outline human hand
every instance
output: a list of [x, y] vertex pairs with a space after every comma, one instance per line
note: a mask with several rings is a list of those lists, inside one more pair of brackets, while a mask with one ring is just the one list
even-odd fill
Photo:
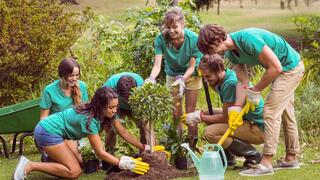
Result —
[[179, 86], [179, 92], [178, 97], [183, 97], [183, 96], [185, 89], [185, 80], [183, 76], [181, 75], [179, 75], [175, 77], [176, 81], [170, 86], [174, 86], [172, 87], [180, 85]]
[[148, 77], [150, 78], [145, 79], [144, 83], [149, 83], [156, 84], [156, 80], [154, 78]]
[[201, 111], [199, 110], [197, 111], [195, 111], [184, 115], [180, 117], [180, 121], [188, 125], [193, 126], [193, 125], [198, 123], [201, 122]]
[[254, 91], [253, 88], [245, 88], [245, 93], [247, 96], [247, 102], [252, 103], [254, 105], [258, 105], [261, 97], [261, 93], [258, 91]]
[[233, 133], [237, 128], [243, 124], [243, 120], [242, 117], [237, 117], [239, 116], [241, 111], [242, 111], [242, 108], [239, 106], [232, 106], [228, 108], [228, 115], [229, 119], [228, 121], [229, 127], [232, 131], [231, 135], [233, 135]]
[[142, 159], [140, 158], [135, 158], [137, 159], [127, 156], [122, 156], [119, 161], [118, 166], [120, 169], [125, 170], [129, 170], [137, 174], [141, 174], [142, 175], [147, 172], [150, 168], [148, 163], [142, 162]]

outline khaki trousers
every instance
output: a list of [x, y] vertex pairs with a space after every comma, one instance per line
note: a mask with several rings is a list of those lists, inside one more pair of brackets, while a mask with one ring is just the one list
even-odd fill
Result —
[[279, 135], [281, 128], [281, 122], [283, 126], [286, 150], [286, 154], [298, 154], [300, 150], [298, 131], [297, 125], [294, 113], [294, 92], [298, 85], [304, 73], [304, 66], [302, 60], [295, 69], [286, 72], [282, 72], [274, 81], [271, 86], [271, 90], [266, 99], [264, 109], [265, 135], [266, 135], [264, 145], [263, 153], [267, 155], [272, 155], [276, 154], [279, 139]]
[[[223, 148], [225, 149], [229, 147], [233, 140], [233, 138], [239, 139], [246, 142], [250, 144], [262, 144], [264, 140], [264, 132], [256, 125], [244, 120], [243, 125], [238, 128], [235, 130], [233, 135], [231, 135], [227, 138], [226, 139], [222, 145]], [[227, 130], [229, 127], [228, 123], [215, 123], [206, 127], [204, 131], [205, 139], [206, 137], [207, 141], [213, 144], [216, 144]]]

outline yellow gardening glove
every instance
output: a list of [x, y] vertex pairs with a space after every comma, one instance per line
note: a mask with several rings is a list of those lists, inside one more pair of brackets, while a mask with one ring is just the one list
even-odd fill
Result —
[[120, 169], [125, 170], [129, 170], [137, 174], [141, 174], [142, 175], [146, 173], [150, 168], [148, 163], [142, 162], [142, 159], [140, 158], [135, 158], [137, 159], [127, 156], [122, 156], [120, 159], [118, 166]]
[[186, 120], [187, 114], [183, 114], [180, 118], [180, 122], [181, 122], [185, 124], [186, 124]]
[[252, 112], [255, 111], [255, 106], [252, 102], [248, 101], [248, 100], [247, 98], [246, 104], [243, 109], [245, 114], [249, 113], [250, 109]]
[[229, 119], [228, 121], [229, 127], [232, 131], [231, 130], [231, 135], [233, 135], [235, 130], [240, 126], [244, 123], [243, 122], [242, 117], [239, 117], [239, 115], [242, 110], [243, 109], [239, 106], [232, 106], [228, 108], [228, 115]]
[[136, 167], [131, 170], [133, 172], [137, 174], [145, 175], [143, 174], [146, 173], [150, 168], [148, 163], [142, 162], [142, 158], [131, 158], [135, 161]]

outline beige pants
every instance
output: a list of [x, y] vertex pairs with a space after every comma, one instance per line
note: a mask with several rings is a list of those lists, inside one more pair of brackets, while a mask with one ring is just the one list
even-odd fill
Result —
[[298, 85], [304, 73], [304, 67], [303, 62], [300, 62], [296, 68], [287, 72], [282, 72], [275, 80], [272, 84], [270, 92], [267, 97], [264, 108], [264, 117], [266, 138], [265, 139], [263, 153], [267, 155], [272, 155], [276, 154], [279, 139], [279, 135], [282, 122], [284, 132], [286, 151], [287, 154], [298, 154], [300, 150], [298, 132], [297, 125], [294, 113], [294, 92]]
[[[242, 126], [241, 126], [235, 130], [233, 135], [231, 137], [231, 135], [227, 138], [226, 139], [222, 145], [223, 148], [225, 149], [229, 147], [233, 140], [233, 138], [239, 139], [248, 143], [253, 144], [262, 144], [264, 140], [264, 133], [258, 126], [247, 121], [244, 121]], [[204, 133], [206, 140], [211, 143], [216, 144], [227, 130], [230, 126], [226, 123], [217, 123], [209, 125], [205, 128]]]
[[[192, 76], [188, 78], [185, 82], [185, 89], [188, 90], [198, 90], [202, 88], [202, 84], [201, 77], [199, 76]], [[171, 85], [176, 81], [175, 78], [176, 77], [168, 76], [167, 74], [166, 79], [166, 84], [167, 88], [171, 91], [179, 91], [179, 86], [176, 86], [172, 87]]]

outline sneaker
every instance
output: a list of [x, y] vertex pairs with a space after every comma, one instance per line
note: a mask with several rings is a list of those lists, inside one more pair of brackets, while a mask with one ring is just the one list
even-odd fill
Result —
[[284, 169], [299, 169], [300, 167], [299, 162], [297, 160], [291, 161], [285, 161], [283, 158], [282, 160], [278, 160], [276, 165], [274, 167], [275, 170]]
[[16, 180], [24, 180], [26, 176], [25, 167], [30, 161], [25, 157], [23, 156], [22, 155], [16, 167], [15, 171], [13, 175], [13, 179]]
[[269, 168], [264, 166], [260, 164], [257, 165], [247, 170], [241, 171], [239, 174], [243, 176], [259, 176], [270, 175], [274, 174], [274, 172], [273, 168]]

